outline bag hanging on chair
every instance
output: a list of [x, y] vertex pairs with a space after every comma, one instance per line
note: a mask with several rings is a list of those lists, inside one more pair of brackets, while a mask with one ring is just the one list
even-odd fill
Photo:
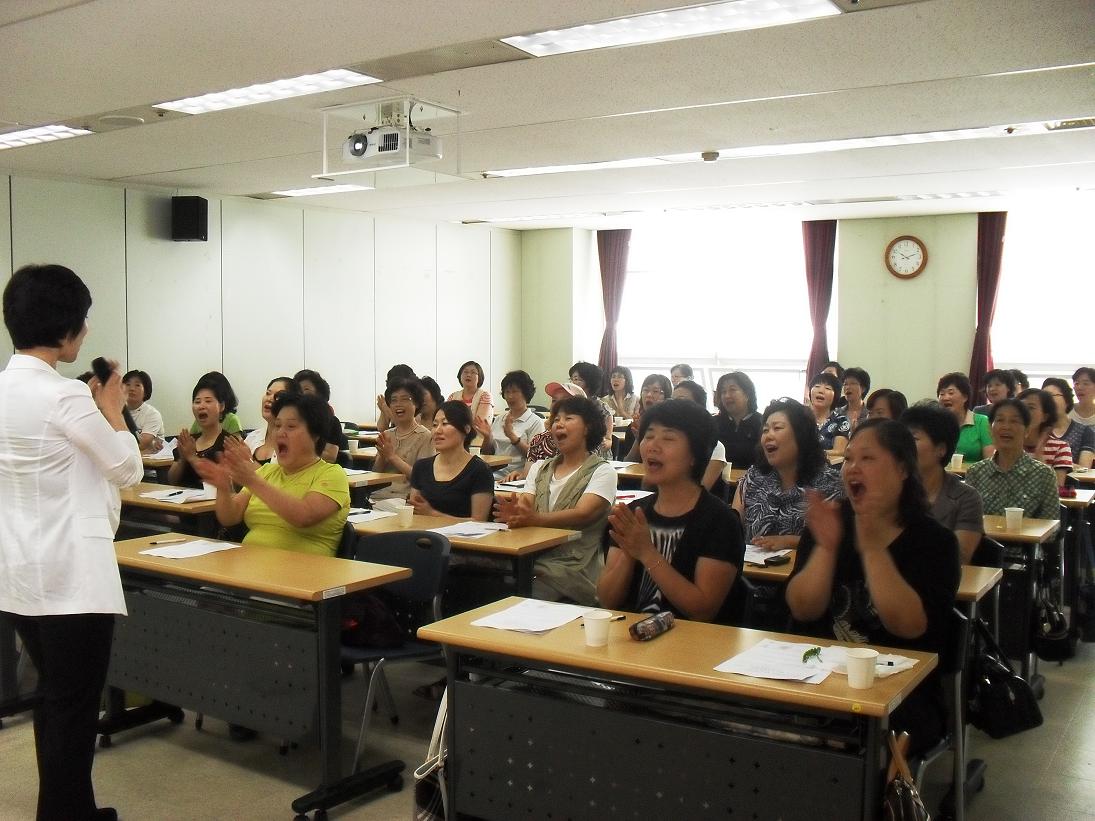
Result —
[[1056, 604], [1050, 598], [1044, 587], [1034, 605], [1034, 611], [1031, 622], [1033, 648], [1039, 658], [1045, 661], [1064, 661], [1074, 656], [1075, 646], [1068, 622]]
[[905, 750], [908, 744], [908, 734], [903, 732], [900, 741], [892, 730], [888, 735], [888, 742], [892, 755], [883, 802], [883, 818], [887, 821], [930, 821], [930, 816], [916, 787], [905, 757]]

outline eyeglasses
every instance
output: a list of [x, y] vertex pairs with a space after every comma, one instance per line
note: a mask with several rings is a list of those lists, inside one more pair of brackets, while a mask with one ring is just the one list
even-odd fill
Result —
[[653, 396], [665, 396], [665, 393], [663, 389], [656, 387], [647, 387], [642, 389], [641, 393], [644, 395]]

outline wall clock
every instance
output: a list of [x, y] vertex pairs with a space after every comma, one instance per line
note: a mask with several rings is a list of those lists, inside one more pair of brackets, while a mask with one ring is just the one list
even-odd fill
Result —
[[909, 235], [904, 235], [895, 238], [888, 244], [884, 256], [884, 261], [889, 272], [894, 276], [901, 279], [911, 279], [921, 274], [926, 266], [928, 259], [927, 249], [923, 241], [916, 237]]

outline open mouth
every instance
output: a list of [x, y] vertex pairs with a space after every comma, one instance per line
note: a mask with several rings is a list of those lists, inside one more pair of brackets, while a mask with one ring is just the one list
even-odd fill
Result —
[[852, 480], [847, 483], [848, 496], [853, 503], [862, 500], [866, 492], [866, 488], [862, 482], [858, 480]]
[[647, 471], [657, 471], [664, 467], [664, 463], [657, 459], [651, 459], [649, 458], [644, 460], [644, 465]]
[[199, 411], [196, 416], [197, 420], [202, 423], [208, 420], [209, 416], [208, 412], [203, 411]]
[[288, 446], [284, 443], [278, 443], [276, 449], [279, 460], [287, 454], [288, 450]]

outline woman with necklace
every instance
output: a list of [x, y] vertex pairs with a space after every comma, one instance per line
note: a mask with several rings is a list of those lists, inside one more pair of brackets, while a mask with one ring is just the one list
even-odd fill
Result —
[[835, 404], [840, 395], [841, 384], [834, 375], [823, 372], [815, 377], [812, 381], [809, 393], [809, 407], [813, 414], [819, 442], [828, 454], [838, 456], [842, 454], [847, 444], [850, 433], [850, 425], [847, 418], [835, 411]]
[[489, 467], [477, 456], [472, 455], [468, 449], [475, 434], [470, 410], [460, 399], [443, 402], [434, 416], [432, 442], [436, 455], [416, 462], [412, 469], [410, 479], [411, 490], [408, 500], [418, 514], [482, 521], [488, 521], [493, 501], [494, 477]]
[[743, 565], [744, 547], [738, 516], [699, 484], [716, 439], [714, 422], [706, 410], [688, 401], [669, 400], [646, 409], [639, 434], [639, 445], [648, 483], [656, 492], [628, 507], [617, 503], [609, 517], [611, 547], [596, 591], [603, 607], [650, 613], [667, 611], [695, 621], [726, 620], [729, 593]]
[[[325, 435], [330, 426], [331, 414], [326, 402], [317, 396], [280, 392], [272, 404], [276, 461], [260, 466], [252, 459], [247, 445], [233, 438], [228, 440], [220, 461], [203, 460], [196, 467], [201, 479], [217, 487], [216, 516], [224, 527], [245, 523], [249, 530], [242, 543], [334, 557], [340, 542], [350, 502], [348, 480], [342, 467], [323, 460], [320, 455], [326, 443]], [[233, 483], [243, 489], [235, 493]]]
[[233, 397], [228, 397], [227, 381], [207, 374], [196, 383], [192, 393], [192, 410], [198, 430], [196, 435], [185, 429], [180, 430], [177, 440], [174, 463], [170, 467], [168, 473], [169, 484], [201, 488], [202, 482], [197, 470], [200, 461], [214, 459], [224, 451], [227, 440], [238, 441], [235, 436], [227, 432], [223, 426], [227, 406]]
[[420, 459], [433, 455], [432, 436], [430, 430], [416, 420], [426, 394], [418, 381], [397, 379], [386, 387], [384, 401], [395, 427], [380, 432], [377, 441], [377, 456], [373, 468], [377, 472], [392, 471], [400, 473], [404, 478], [372, 494], [372, 500], [397, 499], [405, 500], [410, 492], [409, 482], [414, 464]]

